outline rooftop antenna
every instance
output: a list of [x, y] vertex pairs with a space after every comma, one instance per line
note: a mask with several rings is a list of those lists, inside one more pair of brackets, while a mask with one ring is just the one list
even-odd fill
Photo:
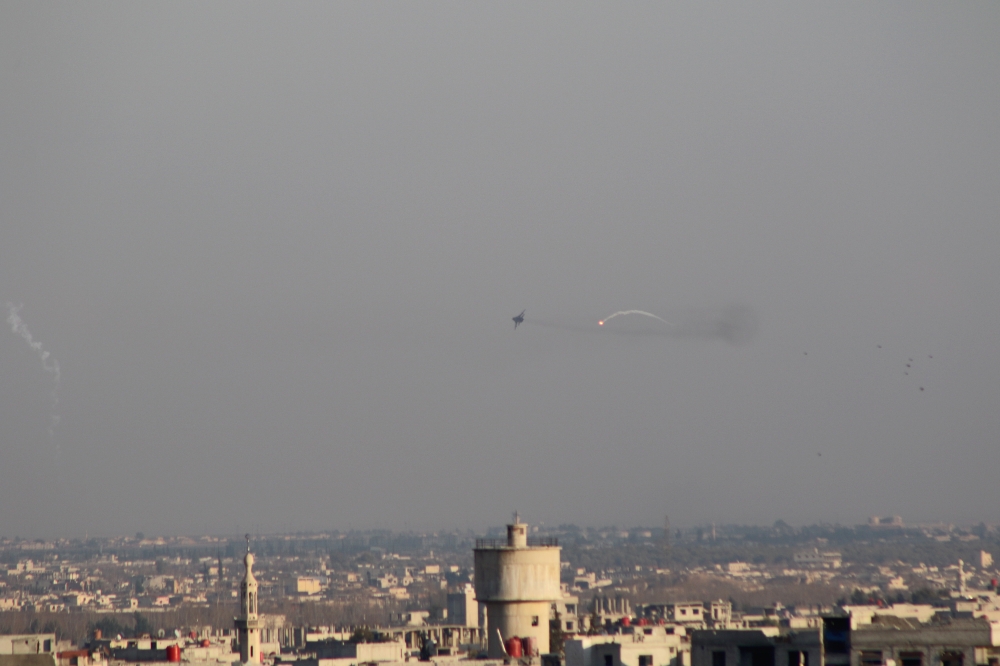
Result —
[[519, 512], [515, 510], [514, 515], [514, 524], [519, 524]]
[[247, 553], [251, 552], [250, 551], [250, 544], [251, 536], [248, 532], [247, 534], [246, 532], [245, 537], [247, 545]]

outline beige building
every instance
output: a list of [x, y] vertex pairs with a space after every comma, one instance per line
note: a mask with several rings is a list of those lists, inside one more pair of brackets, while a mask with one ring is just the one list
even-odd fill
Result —
[[55, 634], [26, 634], [24, 635], [0, 635], [0, 655], [43, 654], [55, 651], [56, 639]]
[[882, 616], [871, 624], [861, 625], [850, 632], [850, 666], [994, 666], [1000, 662], [1000, 625], [992, 624], [985, 618], [967, 619], [954, 619], [945, 624], [923, 623], [913, 619]]
[[566, 666], [690, 666], [689, 651], [685, 649], [684, 632], [683, 627], [646, 626], [633, 626], [622, 628], [622, 633], [609, 635], [577, 636], [565, 642]]
[[505, 645], [514, 637], [534, 643], [534, 651], [541, 655], [549, 652], [549, 618], [552, 604], [562, 597], [560, 586], [560, 550], [555, 539], [527, 540], [528, 527], [515, 516], [514, 523], [507, 525], [507, 540], [479, 539], [474, 550], [476, 599], [486, 607], [489, 658], [503, 658], [506, 653]]
[[470, 585], [466, 585], [461, 591], [447, 594], [447, 616], [449, 623], [470, 627], [476, 627], [480, 626], [479, 617], [479, 605], [475, 598], [475, 589]]
[[811, 550], [798, 552], [793, 555], [794, 563], [799, 566], [833, 569], [839, 569], [842, 565], [842, 553], [834, 551], [820, 551], [817, 547]]
[[286, 593], [295, 596], [309, 596], [321, 594], [322, 586], [320, 579], [312, 576], [297, 576], [290, 579], [286, 587]]

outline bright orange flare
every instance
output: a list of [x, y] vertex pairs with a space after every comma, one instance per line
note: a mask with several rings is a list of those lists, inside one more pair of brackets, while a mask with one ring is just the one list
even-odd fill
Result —
[[599, 321], [599, 325], [602, 326], [604, 325], [604, 321]]

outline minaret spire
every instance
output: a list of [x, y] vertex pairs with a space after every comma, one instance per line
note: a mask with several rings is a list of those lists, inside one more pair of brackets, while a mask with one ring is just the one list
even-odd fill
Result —
[[252, 572], [254, 557], [250, 550], [250, 535], [246, 534], [247, 550], [244, 558], [245, 574], [240, 586], [241, 598], [241, 616], [235, 620], [235, 627], [237, 631], [240, 650], [240, 660], [242, 664], [259, 663], [263, 660], [260, 651], [260, 635], [259, 631], [260, 623], [258, 616], [258, 584]]

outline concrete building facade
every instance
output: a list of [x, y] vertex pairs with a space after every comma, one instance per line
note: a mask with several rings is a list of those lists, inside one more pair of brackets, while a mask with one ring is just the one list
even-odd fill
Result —
[[689, 662], [683, 627], [645, 626], [631, 626], [611, 635], [577, 636], [565, 642], [566, 666], [689, 666]]
[[475, 591], [471, 585], [467, 585], [457, 592], [447, 594], [447, 620], [452, 624], [473, 627], [479, 627], [479, 605], [475, 598]]
[[824, 651], [823, 634], [822, 630], [784, 631], [775, 626], [750, 630], [696, 630], [691, 633], [691, 666], [824, 666]]
[[549, 618], [552, 604], [561, 597], [560, 580], [560, 550], [555, 539], [542, 539], [529, 543], [527, 526], [515, 516], [514, 523], [507, 525], [507, 540], [478, 539], [474, 551], [476, 599], [486, 607], [489, 658], [503, 658], [506, 653], [505, 645], [513, 637], [532, 639], [537, 653], [544, 654], [549, 651]]
[[855, 666], [995, 666], [1000, 662], [1000, 625], [989, 622], [987, 618], [954, 619], [942, 624], [923, 624], [915, 620], [905, 618], [883, 617], [877, 622], [859, 626], [850, 632], [850, 665]]

